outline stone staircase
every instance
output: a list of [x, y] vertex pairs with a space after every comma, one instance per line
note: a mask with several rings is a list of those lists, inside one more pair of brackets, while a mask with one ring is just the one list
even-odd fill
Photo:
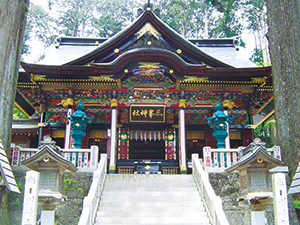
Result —
[[133, 225], [137, 224], [146, 225], [160, 225], [164, 224], [173, 225], [210, 225], [209, 220], [192, 176], [190, 175], [172, 175], [140, 174], [109, 174], [106, 179], [104, 188], [99, 205], [95, 224], [100, 225], [116, 224]]

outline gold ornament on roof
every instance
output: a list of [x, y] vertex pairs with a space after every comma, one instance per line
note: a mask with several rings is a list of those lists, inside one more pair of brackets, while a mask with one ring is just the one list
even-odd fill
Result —
[[159, 36], [161, 36], [161, 34], [153, 27], [151, 23], [147, 23], [134, 35], [138, 35], [137, 39], [138, 39], [144, 35], [144, 34], [148, 33], [152, 35], [157, 39], [159, 40]]
[[192, 76], [185, 76], [183, 77], [188, 78], [182, 82], [200, 82], [198, 83], [202, 82], [206, 82], [210, 81], [208, 80], [209, 78], [202, 77]]
[[251, 82], [256, 83], [265, 83], [266, 81], [266, 77], [262, 77], [258, 78], [250, 78], [252, 79]]
[[117, 99], [111, 99], [111, 107], [117, 107], [118, 106], [118, 102]]
[[184, 99], [180, 99], [179, 102], [179, 107], [181, 108], [185, 108], [186, 106], [186, 100]]
[[231, 109], [239, 106], [235, 105], [235, 103], [233, 101], [225, 100], [223, 101], [222, 102], [223, 109], [225, 107]]
[[46, 75], [37, 75], [31, 74], [31, 80], [39, 81], [42, 80], [46, 80]]
[[64, 107], [73, 106], [74, 104], [74, 100], [70, 98], [66, 99], [64, 99], [58, 104], [56, 105], [62, 105]]
[[114, 76], [112, 75], [101, 75], [99, 76], [89, 76], [89, 79], [97, 81], [112, 81], [115, 79], [110, 78]]
[[140, 62], [137, 64], [140, 64], [139, 68], [147, 68], [152, 69], [159, 68], [159, 64], [161, 64], [159, 62], [155, 63], [157, 62], [154, 63], [150, 62]]

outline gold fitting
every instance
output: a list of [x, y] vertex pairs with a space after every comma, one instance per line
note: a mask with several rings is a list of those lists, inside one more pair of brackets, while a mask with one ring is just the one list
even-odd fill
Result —
[[116, 165], [109, 165], [109, 170], [115, 170], [116, 169]]
[[113, 50], [115, 51], [113, 52], [118, 53], [119, 51], [119, 49], [117, 48]]
[[186, 171], [187, 169], [187, 167], [185, 166], [180, 166], [180, 171]]
[[111, 99], [111, 107], [117, 107], [118, 106], [118, 102], [117, 99]]
[[38, 127], [44, 127], [45, 125], [45, 123], [38, 123]]
[[124, 69], [124, 72], [127, 73], [128, 71], [128, 69]]
[[179, 107], [181, 108], [185, 108], [186, 106], [186, 100], [184, 99], [180, 99], [179, 102]]
[[149, 7], [146, 8], [147, 11], [151, 11], [151, 8]]
[[171, 70], [168, 71], [171, 73], [175, 72], [171, 69]]
[[181, 49], [177, 49], [176, 53], [177, 52], [179, 54], [183, 53], [182, 52], [182, 50]]
[[148, 41], [147, 44], [150, 45], [153, 43], [150, 41]]

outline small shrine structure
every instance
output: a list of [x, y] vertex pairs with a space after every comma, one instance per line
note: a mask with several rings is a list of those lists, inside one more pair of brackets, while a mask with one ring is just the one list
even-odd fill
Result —
[[240, 152], [240, 159], [232, 166], [225, 170], [229, 173], [236, 171], [238, 171], [240, 179], [241, 189], [241, 195], [238, 200], [240, 204], [249, 204], [253, 205], [256, 210], [262, 210], [265, 204], [269, 204], [273, 203], [273, 196], [271, 178], [269, 170], [284, 164], [281, 160], [281, 156], [278, 154], [276, 158], [268, 153], [264, 143], [259, 139], [257, 137], [252, 143]]
[[[66, 196], [62, 195], [63, 189], [63, 183], [65, 170], [69, 170], [71, 172], [76, 172], [77, 168], [70, 162], [64, 159], [60, 153], [58, 148], [49, 136], [45, 136], [41, 144], [37, 153], [22, 162], [23, 165], [35, 171], [39, 172], [39, 176], [35, 178], [36, 182], [39, 181], [36, 187], [37, 191], [30, 191], [29, 193], [25, 193], [24, 196], [23, 219], [31, 217], [28, 213], [37, 214], [32, 210], [28, 210], [28, 208], [37, 208], [33, 207], [34, 201], [32, 200], [37, 198], [37, 202], [40, 204], [42, 209], [41, 218], [42, 225], [45, 224], [50, 225], [54, 224], [54, 210], [56, 205], [64, 204], [66, 201]], [[31, 194], [36, 192], [38, 196], [31, 196]], [[34, 175], [30, 174], [32, 180]]]

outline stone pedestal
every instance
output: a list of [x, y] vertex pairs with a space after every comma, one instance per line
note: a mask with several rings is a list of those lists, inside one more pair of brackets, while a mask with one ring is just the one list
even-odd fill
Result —
[[54, 225], [54, 223], [55, 215], [54, 210], [43, 210], [41, 213], [41, 225]]

